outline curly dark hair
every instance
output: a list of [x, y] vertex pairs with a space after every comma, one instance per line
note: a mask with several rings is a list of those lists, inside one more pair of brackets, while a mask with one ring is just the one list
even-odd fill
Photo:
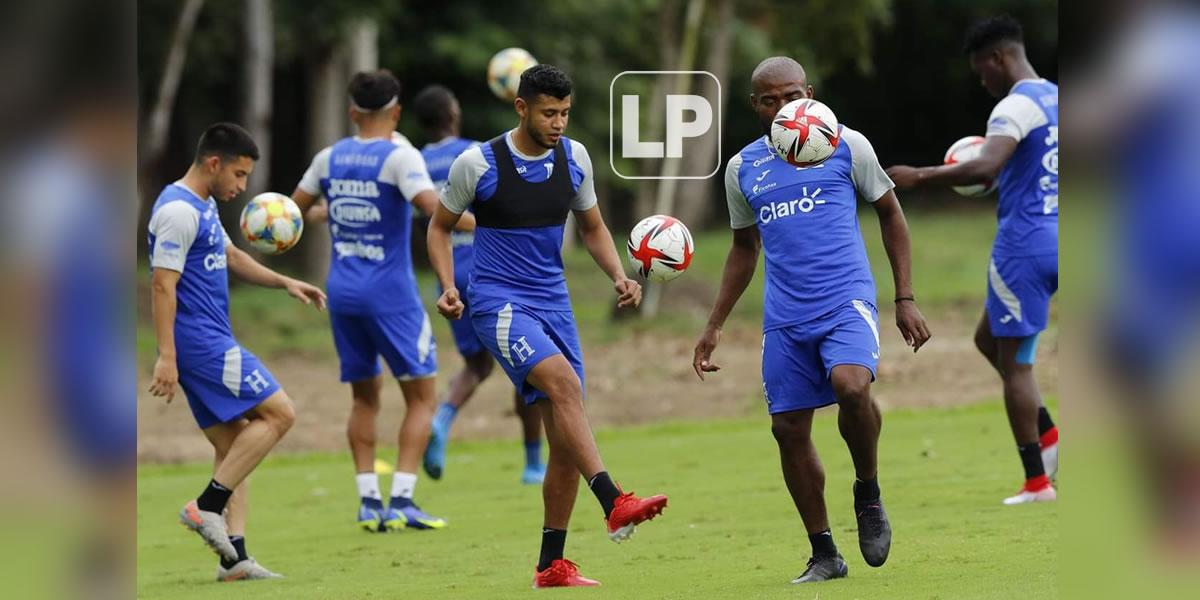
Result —
[[528, 102], [540, 94], [545, 94], [561, 100], [572, 93], [572, 82], [567, 74], [553, 65], [545, 64], [540, 64], [529, 68], [522, 73], [517, 95]]
[[986, 49], [999, 42], [1010, 41], [1023, 44], [1023, 30], [1019, 22], [1009, 15], [1001, 15], [983, 19], [976, 22], [968, 29], [964, 39], [963, 52], [968, 55]]

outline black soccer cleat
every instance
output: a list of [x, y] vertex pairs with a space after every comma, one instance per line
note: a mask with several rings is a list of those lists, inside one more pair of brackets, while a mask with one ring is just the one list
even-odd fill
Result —
[[840, 553], [832, 556], [813, 557], [808, 560], [806, 570], [799, 576], [790, 582], [794, 584], [808, 583], [825, 581], [848, 577], [848, 567]]
[[892, 533], [889, 521], [880, 499], [869, 502], [861, 503], [855, 503], [855, 511], [856, 515], [860, 550], [865, 561], [870, 567], [881, 567], [886, 561], [890, 551]]

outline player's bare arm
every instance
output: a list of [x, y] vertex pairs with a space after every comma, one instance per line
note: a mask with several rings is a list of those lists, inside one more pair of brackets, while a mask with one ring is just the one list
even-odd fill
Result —
[[438, 203], [433, 213], [427, 232], [427, 250], [431, 264], [444, 291], [437, 301], [437, 311], [448, 319], [458, 319], [462, 316], [465, 306], [455, 285], [453, 257], [450, 235], [463, 216], [455, 213]]
[[[412, 200], [412, 204], [424, 214], [432, 218], [440, 204], [437, 193], [431, 190], [427, 190], [416, 195]], [[459, 217], [453, 228], [455, 231], [466, 232], [474, 232], [476, 224], [474, 215], [469, 212], [463, 212]]]
[[171, 402], [177, 389], [178, 377], [174, 331], [176, 312], [176, 286], [181, 276], [180, 272], [157, 267], [153, 270], [152, 287], [152, 311], [157, 343], [158, 357], [155, 363], [150, 391], [152, 395], [160, 397], [165, 396], [167, 403]]
[[978, 157], [973, 160], [947, 165], [920, 167], [901, 165], [891, 166], [885, 171], [893, 181], [897, 189], [908, 189], [928, 185], [951, 186], [977, 184], [995, 180], [1017, 147], [1018, 140], [1008, 136], [998, 135], [986, 136]]
[[733, 241], [724, 266], [721, 282], [717, 297], [704, 330], [694, 350], [693, 367], [700, 380], [704, 380], [704, 373], [717, 371], [721, 368], [710, 359], [719, 342], [722, 328], [729, 314], [753, 278], [761, 246], [761, 241], [757, 227], [753, 225], [745, 228], [733, 230]]
[[291, 197], [303, 214], [307, 223], [314, 224], [323, 223], [327, 221], [328, 215], [328, 204], [322, 200], [322, 196], [312, 194], [305, 191], [301, 188], [297, 187], [292, 194]]
[[635, 307], [639, 305], [642, 293], [640, 284], [626, 276], [624, 268], [616, 251], [611, 234], [605, 225], [598, 206], [593, 206], [587, 210], [574, 212], [581, 237], [589, 253], [597, 264], [614, 283], [614, 288], [618, 296], [617, 307]]
[[895, 288], [896, 323], [905, 341], [915, 352], [930, 339], [931, 335], [925, 320], [916, 304], [911, 277], [911, 241], [907, 224], [902, 208], [894, 192], [890, 190], [872, 204], [879, 218], [883, 243], [892, 269]]
[[259, 263], [246, 252], [231, 244], [226, 246], [227, 266], [229, 271], [243, 281], [264, 287], [279, 289], [285, 289], [290, 296], [307, 305], [313, 305], [319, 310], [324, 310], [326, 305], [326, 296], [324, 292], [315, 286], [307, 283], [278, 273]]

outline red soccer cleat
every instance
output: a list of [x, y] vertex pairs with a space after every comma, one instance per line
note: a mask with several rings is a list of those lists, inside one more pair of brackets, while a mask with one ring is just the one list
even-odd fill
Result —
[[667, 504], [667, 497], [663, 495], [656, 495], [644, 499], [636, 497], [632, 492], [621, 494], [616, 500], [613, 508], [607, 520], [609, 538], [618, 543], [631, 537], [635, 530], [636, 525], [660, 515]]
[[535, 575], [532, 586], [534, 589], [556, 587], [582, 587], [599, 586], [600, 582], [581, 576], [578, 570], [578, 565], [569, 560], [556, 558], [546, 570], [539, 572], [535, 570]]

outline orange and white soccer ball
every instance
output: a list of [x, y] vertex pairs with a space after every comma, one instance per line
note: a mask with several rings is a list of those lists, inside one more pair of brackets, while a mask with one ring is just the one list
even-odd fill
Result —
[[516, 98], [519, 86], [521, 74], [527, 69], [538, 64], [537, 60], [526, 50], [514, 47], [501, 50], [490, 59], [487, 70], [487, 78], [488, 86], [495, 95], [502, 100], [510, 102]]
[[[975, 135], [964, 137], [955, 142], [947, 151], [944, 158], [944, 164], [949, 165], [973, 160], [977, 158], [985, 141], [984, 137]], [[984, 196], [995, 190], [996, 186], [996, 181], [989, 181], [984, 183], [966, 186], [958, 186], [952, 187], [958, 194], [969, 197]]]
[[642, 220], [632, 229], [627, 245], [628, 256], [631, 266], [646, 280], [660, 282], [670, 281], [680, 275], [689, 267], [694, 251], [693, 239], [687, 227], [677, 219], [664, 215], [655, 215]]
[[258, 194], [248, 202], [241, 213], [240, 228], [245, 239], [258, 251], [270, 255], [280, 254], [294, 247], [301, 237], [304, 225], [302, 214], [295, 202], [288, 196], [273, 192]]
[[840, 141], [840, 133], [836, 116], [828, 106], [816, 100], [810, 99], [800, 99], [789, 103], [779, 110], [772, 123], [769, 138], [770, 144], [777, 154], [787, 162], [797, 167], [809, 167], [818, 165], [833, 155]]

